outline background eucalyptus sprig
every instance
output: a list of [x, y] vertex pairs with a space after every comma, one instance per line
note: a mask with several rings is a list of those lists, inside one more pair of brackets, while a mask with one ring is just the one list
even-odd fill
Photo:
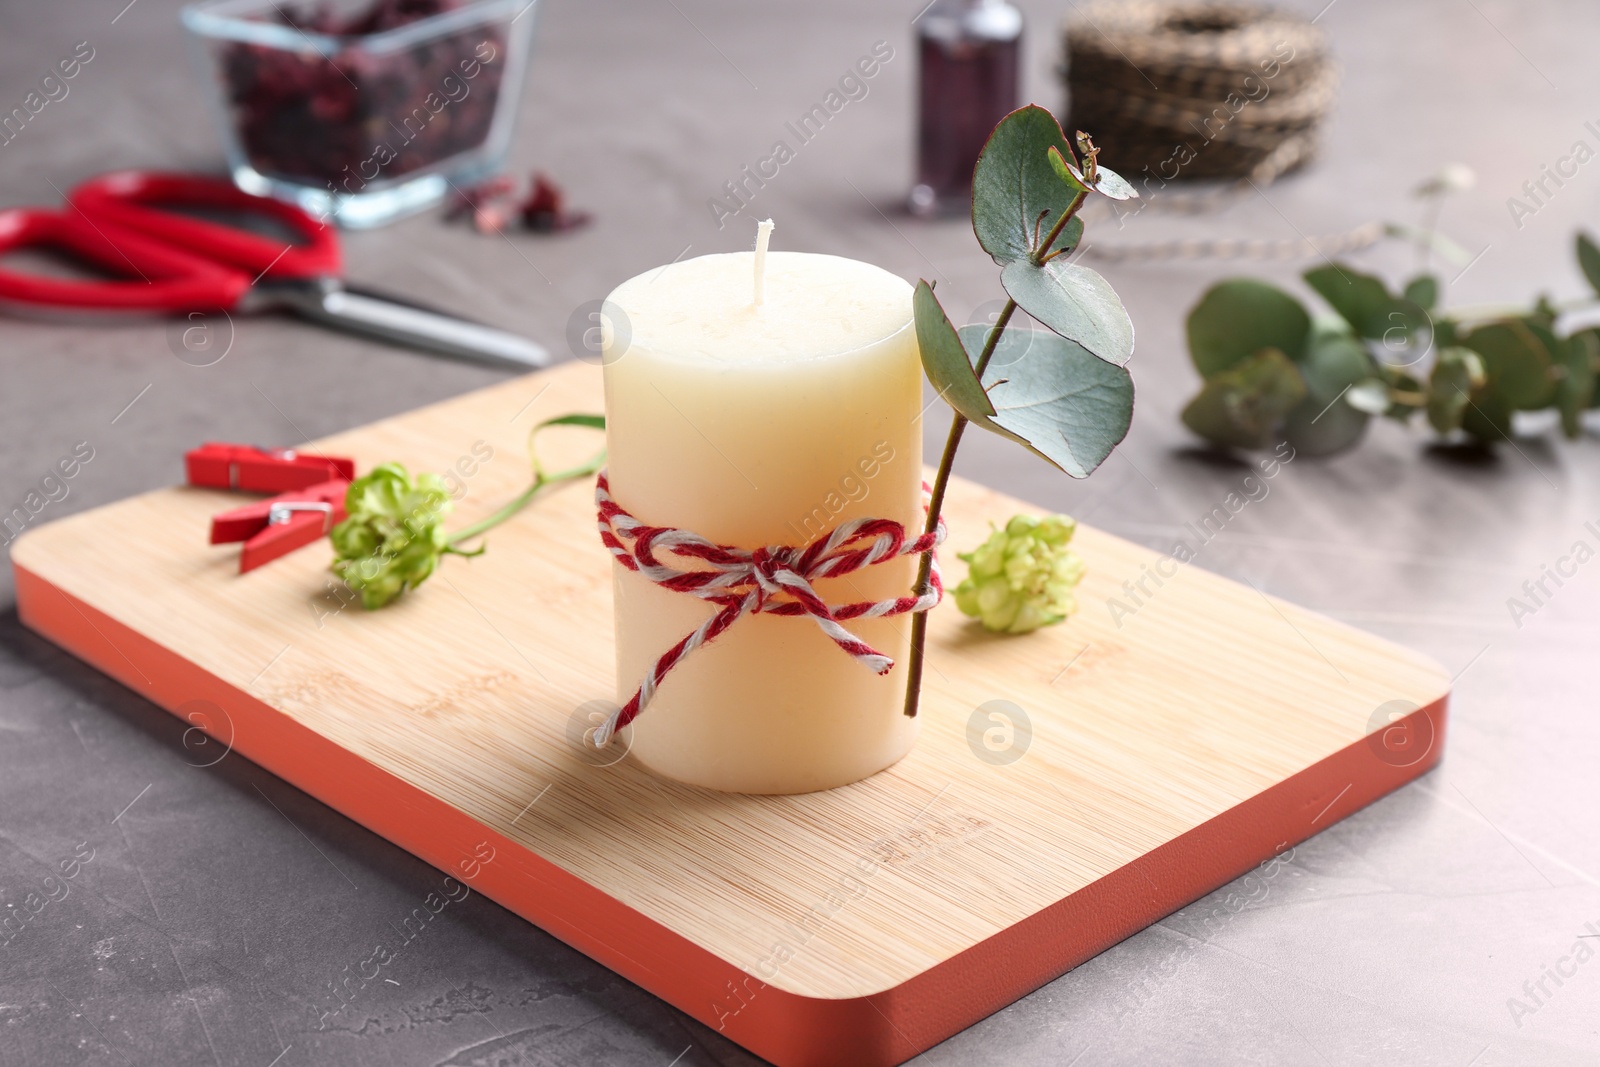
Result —
[[437, 474], [421, 473], [414, 479], [399, 463], [384, 463], [352, 483], [346, 495], [347, 518], [328, 533], [336, 555], [331, 569], [360, 595], [364, 607], [375, 611], [426, 580], [446, 555], [477, 556], [486, 551], [486, 543], [471, 550], [460, 547], [517, 514], [548, 486], [593, 476], [605, 463], [604, 449], [582, 464], [555, 472], [546, 471], [535, 448], [538, 433], [551, 426], [575, 426], [604, 431], [605, 421], [602, 415], [569, 414], [542, 421], [529, 430], [528, 451], [532, 477], [529, 487], [491, 515], [458, 531], [445, 532], [442, 521], [454, 509], [445, 481]]
[[[1125, 365], [1133, 351], [1134, 331], [1124, 306], [1103, 276], [1069, 259], [1085, 232], [1078, 212], [1091, 192], [1122, 201], [1138, 195], [1123, 178], [1099, 164], [1091, 139], [1079, 132], [1076, 154], [1056, 120], [1043, 108], [1028, 106], [1011, 113], [994, 129], [975, 167], [971, 222], [980, 245], [997, 263], [1008, 299], [994, 323], [954, 327], [929, 282], [921, 281], [914, 294], [915, 322], [925, 373], [954, 414], [932, 489], [926, 530], [936, 529], [957, 448], [969, 423], [1013, 440], [1075, 478], [1087, 477], [1125, 436], [1131, 422], [1134, 388]], [[904, 714], [914, 716], [918, 710], [926, 634], [926, 612], [913, 615]], [[924, 555], [916, 583], [919, 594], [928, 588], [931, 558]], [[1019, 309], [1047, 329], [1013, 327]]]
[[[1469, 183], [1450, 167], [1416, 190], [1428, 203], [1428, 223], [1421, 232], [1390, 225], [1389, 232], [1418, 243], [1422, 268], [1396, 293], [1381, 279], [1343, 263], [1329, 263], [1301, 275], [1332, 312], [1312, 313], [1294, 296], [1263, 281], [1235, 277], [1212, 286], [1187, 316], [1189, 353], [1205, 384], [1181, 414], [1185, 424], [1198, 435], [1218, 445], [1257, 450], [1286, 439], [1300, 454], [1331, 454], [1359, 442], [1374, 415], [1408, 423], [1420, 411], [1437, 433], [1487, 444], [1512, 438], [1514, 412], [1556, 409], [1567, 437], [1580, 437], [1584, 412], [1599, 405], [1600, 326], [1558, 333], [1563, 314], [1596, 305], [1594, 296], [1558, 306], [1543, 295], [1531, 304], [1441, 310], [1441, 280], [1426, 268], [1432, 250], [1454, 247], [1432, 231], [1442, 196]], [[1600, 295], [1600, 249], [1584, 234], [1576, 237], [1577, 263], [1593, 291]]]

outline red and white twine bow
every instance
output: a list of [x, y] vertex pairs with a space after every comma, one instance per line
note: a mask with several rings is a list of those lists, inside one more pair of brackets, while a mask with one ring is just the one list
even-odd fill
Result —
[[[752, 550], [718, 545], [690, 531], [642, 524], [611, 499], [606, 471], [599, 472], [595, 496], [600, 537], [618, 563], [662, 587], [691, 595], [719, 606], [720, 610], [662, 654], [650, 669], [632, 698], [595, 731], [594, 744], [601, 748], [643, 711], [668, 673], [692, 652], [711, 642], [746, 614], [806, 615], [844, 651], [878, 675], [891, 669], [894, 661], [847, 630], [840, 621], [926, 611], [941, 601], [943, 590], [935, 549], [947, 534], [942, 518], [934, 531], [909, 539], [904, 525], [887, 519], [861, 518], [848, 521], [803, 547], [771, 546]], [[927, 592], [884, 600], [828, 605], [812, 587], [816, 580], [841, 576], [898, 556], [930, 554], [931, 564]], [[680, 570], [661, 562], [658, 552], [699, 562], [700, 569]]]

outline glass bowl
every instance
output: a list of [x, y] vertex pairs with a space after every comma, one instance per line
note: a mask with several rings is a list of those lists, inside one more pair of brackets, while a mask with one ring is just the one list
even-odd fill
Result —
[[[452, 189], [476, 183], [504, 167], [528, 60], [536, 0], [367, 0], [343, 15], [326, 3], [311, 6], [260, 0], [212, 0], [187, 6], [181, 14], [197, 61], [213, 96], [233, 180], [245, 191], [291, 202], [349, 229], [377, 226], [437, 204]], [[444, 9], [410, 22], [407, 10]]]

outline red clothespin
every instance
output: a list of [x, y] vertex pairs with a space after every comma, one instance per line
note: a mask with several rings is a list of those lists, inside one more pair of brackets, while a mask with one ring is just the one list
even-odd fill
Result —
[[338, 478], [218, 514], [212, 520], [210, 544], [242, 542], [239, 570], [242, 574], [321, 538], [336, 524], [346, 518], [344, 503], [350, 481]]
[[210, 442], [185, 454], [187, 481], [193, 486], [244, 491], [278, 493], [311, 487], [332, 479], [354, 480], [354, 462], [349, 458], [307, 454], [290, 449], [276, 449], [231, 443]]

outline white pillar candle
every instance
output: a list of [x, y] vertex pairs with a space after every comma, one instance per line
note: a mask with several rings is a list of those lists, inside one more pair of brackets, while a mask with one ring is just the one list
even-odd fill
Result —
[[[615, 502], [644, 524], [689, 530], [717, 543], [744, 548], [805, 545], [845, 521], [864, 516], [894, 519], [914, 537], [921, 528], [921, 371], [908, 282], [870, 264], [827, 255], [765, 250], [766, 227], [757, 252], [710, 255], [657, 268], [625, 282], [611, 294], [604, 361], [610, 489]], [[917, 722], [902, 713], [911, 615], [852, 620], [850, 631], [896, 661], [895, 669], [878, 676], [838, 647], [806, 616], [747, 615], [673, 668], [642, 713], [619, 739], [645, 767], [666, 777], [719, 790], [755, 793], [798, 793], [856, 782], [898, 761], [914, 744]], [[658, 657], [714, 613], [714, 606], [614, 564], [619, 705], [627, 701]], [[814, 585], [830, 605], [906, 596], [914, 586], [917, 558], [908, 554]]]

